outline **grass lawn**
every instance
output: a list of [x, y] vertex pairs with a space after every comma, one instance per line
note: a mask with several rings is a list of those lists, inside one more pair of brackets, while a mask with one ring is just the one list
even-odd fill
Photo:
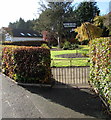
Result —
[[74, 66], [89, 66], [89, 61], [88, 63], [89, 58], [80, 58], [82, 59], [78, 58], [74, 58], [76, 59], [70, 59], [72, 60], [68, 59], [56, 60], [52, 60], [51, 64], [52, 68], [53, 66], [57, 67], [61, 67]]
[[56, 57], [56, 55], [68, 54], [77, 53], [84, 53], [88, 54], [89, 52], [89, 46], [85, 45], [80, 45], [78, 49], [74, 50], [67, 50], [55, 51], [51, 51], [51, 59], [67, 59], [65, 58]]
[[77, 53], [88, 54], [89, 52], [89, 46], [85, 45], [81, 45], [80, 44], [79, 49], [73, 50], [65, 50], [55, 51], [51, 51], [51, 60], [52, 58], [51, 66], [61, 67], [64, 66], [64, 67], [67, 66], [89, 66], [89, 61], [88, 63], [89, 58], [64, 58], [56, 57], [56, 55], [68, 54]]

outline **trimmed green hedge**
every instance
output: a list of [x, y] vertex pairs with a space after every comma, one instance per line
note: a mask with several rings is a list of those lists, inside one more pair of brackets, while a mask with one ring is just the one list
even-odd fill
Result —
[[12, 46], [14, 47], [6, 46], [8, 47], [4, 47], [2, 57], [2, 69], [3, 73], [10, 77], [11, 78], [18, 82], [27, 83], [46, 83], [50, 82], [51, 78], [51, 70], [50, 65], [51, 61], [50, 56], [50, 50], [46, 48], [38, 47], [22, 47]]
[[97, 38], [99, 39], [95, 39], [91, 41], [90, 46], [90, 59], [91, 63], [90, 70], [90, 79], [92, 82], [94, 86], [98, 91], [100, 95], [104, 98], [107, 103], [108, 103], [110, 110], [111, 112], [111, 38]]
[[48, 42], [46, 41], [18, 41], [14, 42], [5, 42], [1, 44], [6, 45], [10, 45], [23, 46], [41, 46], [43, 44], [47, 44], [48, 46]]

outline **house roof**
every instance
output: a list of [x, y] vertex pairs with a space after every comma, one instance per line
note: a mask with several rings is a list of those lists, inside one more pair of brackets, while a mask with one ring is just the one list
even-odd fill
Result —
[[41, 34], [37, 32], [32, 30], [18, 29], [12, 29], [11, 31], [11, 35], [14, 37], [41, 37], [42, 39], [42, 35]]

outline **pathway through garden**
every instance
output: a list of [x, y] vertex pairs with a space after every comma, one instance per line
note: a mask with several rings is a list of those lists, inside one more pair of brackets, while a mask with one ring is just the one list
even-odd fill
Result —
[[95, 97], [94, 93], [90, 91], [90, 88], [83, 89], [71, 88], [59, 87], [55, 86], [55, 87], [51, 89], [47, 88], [33, 87], [25, 87], [19, 86], [12, 82], [11, 79], [1, 74], [0, 76], [2, 79], [2, 117], [5, 118], [86, 118], [84, 119], [93, 118], [97, 118], [101, 120], [104, 118], [105, 119], [109, 117], [104, 113], [104, 112], [102, 108], [102, 104], [99, 98], [97, 97]]

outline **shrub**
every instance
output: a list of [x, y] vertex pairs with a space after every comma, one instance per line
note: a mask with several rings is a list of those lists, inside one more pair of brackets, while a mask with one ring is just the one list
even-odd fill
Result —
[[43, 44], [49, 44], [45, 41], [18, 41], [14, 42], [5, 42], [1, 44], [6, 45], [10, 45], [23, 46], [41, 46]]
[[65, 41], [63, 45], [63, 49], [66, 50], [70, 48], [70, 42], [66, 41]]
[[73, 50], [79, 47], [78, 44], [71, 44], [71, 48], [70, 46], [69, 50]]
[[78, 44], [72, 44], [70, 43], [71, 42], [65, 41], [63, 45], [63, 48], [61, 49], [68, 50], [73, 50], [77, 48], [78, 48]]
[[16, 47], [12, 47], [6, 46], [8, 47], [4, 47], [3, 51], [2, 60], [2, 69], [3, 73], [10, 77], [11, 78], [19, 82], [26, 83], [46, 83], [50, 82], [51, 75], [50, 62], [51, 62], [50, 57], [50, 50], [45, 48], [39, 47], [20, 47], [14, 46]]
[[83, 45], [88, 45], [89, 44], [89, 40], [83, 40], [85, 41], [81, 41], [80, 44]]
[[48, 49], [50, 49], [47, 44], [43, 44], [40, 46]]
[[111, 112], [111, 38], [97, 38], [99, 39], [95, 39], [91, 41], [90, 42], [90, 59], [91, 63], [90, 70], [90, 79], [92, 82], [94, 86], [98, 91], [101, 96], [103, 96], [103, 97], [107, 102], [109, 106]]

